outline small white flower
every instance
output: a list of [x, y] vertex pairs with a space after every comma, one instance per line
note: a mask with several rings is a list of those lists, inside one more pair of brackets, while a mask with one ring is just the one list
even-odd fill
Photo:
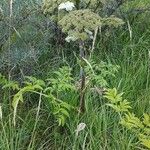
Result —
[[73, 2], [68, 1], [64, 3], [61, 3], [58, 8], [58, 10], [66, 9], [64, 10], [68, 11], [71, 11], [75, 6]]
[[76, 133], [76, 136], [78, 136], [78, 133], [83, 130], [85, 129], [86, 125], [85, 123], [80, 123], [77, 127], [76, 131], [75, 129]]
[[67, 36], [65, 39], [65, 41], [69, 42], [72, 41], [76, 41], [78, 39], [74, 36]]

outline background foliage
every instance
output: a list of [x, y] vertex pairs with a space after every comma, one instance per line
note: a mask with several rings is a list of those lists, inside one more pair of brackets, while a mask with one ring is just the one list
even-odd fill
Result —
[[[135, 116], [141, 120], [148, 117], [145, 115], [150, 113], [150, 58], [149, 54], [150, 46], [150, 5], [149, 0], [92, 0], [90, 4], [86, 1], [83, 1], [81, 8], [89, 8], [102, 17], [109, 17], [113, 15], [120, 18], [125, 22], [123, 26], [116, 29], [110, 27], [104, 26], [97, 35], [95, 46], [91, 59], [88, 65], [86, 61], [87, 82], [86, 97], [86, 112], [81, 116], [78, 115], [78, 95], [79, 75], [78, 75], [80, 64], [78, 61], [78, 46], [76, 42], [68, 43], [65, 40], [66, 34], [62, 33], [59, 27], [54, 21], [50, 14], [43, 12], [43, 1], [39, 0], [25, 0], [27, 1], [17, 0], [13, 1], [12, 16], [10, 19], [10, 4], [8, 0], [1, 0], [0, 5], [0, 71], [2, 75], [0, 78], [0, 139], [0, 149], [5, 150], [31, 149], [36, 150], [61, 149], [85, 149], [89, 150], [106, 149], [128, 150], [141, 149], [148, 149], [146, 146], [142, 145], [138, 138], [143, 139], [143, 135], [137, 136], [136, 132], [131, 131], [119, 124], [120, 116], [107, 105], [106, 100], [102, 97], [104, 88], [116, 88], [119, 92], [124, 92], [124, 97], [129, 100], [126, 102], [124, 110], [128, 110], [128, 101], [135, 115], [129, 114], [123, 117], [127, 123], [127, 118], [134, 119]], [[85, 129], [76, 136], [75, 132], [77, 125], [82, 122], [86, 124]], [[88, 55], [92, 41], [86, 41]], [[19, 103], [16, 105], [18, 93], [24, 97], [19, 97]], [[15, 113], [16, 126], [13, 125], [14, 121], [14, 115]], [[30, 75], [36, 78], [25, 78]], [[15, 105], [17, 108], [17, 113], [14, 112]], [[40, 97], [41, 89], [44, 96]], [[15, 102], [12, 108], [12, 99]], [[58, 123], [65, 126], [58, 126]], [[76, 5], [78, 5], [78, 0], [76, 0]], [[35, 85], [36, 89], [32, 89]], [[52, 97], [45, 97], [49, 95]]]

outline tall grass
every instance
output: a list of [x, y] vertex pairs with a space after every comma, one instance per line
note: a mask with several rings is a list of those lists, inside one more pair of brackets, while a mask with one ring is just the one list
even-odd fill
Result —
[[[13, 126], [12, 121], [13, 116], [12, 111], [8, 97], [8, 92], [0, 94], [5, 96], [0, 98], [2, 105], [3, 117], [0, 123], [0, 150], [73, 150], [127, 150], [136, 150], [140, 149], [136, 136], [128, 131], [119, 124], [119, 119], [115, 112], [106, 106], [104, 101], [98, 95], [91, 96], [87, 92], [86, 101], [86, 112], [81, 118], [75, 112], [71, 112], [70, 117], [64, 127], [58, 127], [52, 115], [42, 102], [39, 113], [38, 120], [36, 120], [36, 116], [38, 104], [37, 98], [33, 96], [27, 96], [28, 101], [20, 106], [17, 118], [18, 118], [19, 122], [16, 127]], [[140, 117], [144, 112], [150, 113], [150, 58], [149, 54], [150, 46], [150, 28], [145, 17], [137, 18], [137, 22], [131, 24], [133, 34], [131, 39], [130, 39], [128, 27], [116, 31], [112, 31], [109, 36], [103, 36], [97, 40], [96, 49], [95, 49], [92, 57], [98, 63], [102, 60], [111, 62], [120, 66], [119, 72], [117, 73], [115, 78], [108, 79], [109, 81], [110, 87], [115, 87], [124, 92], [127, 99], [131, 101], [135, 114]], [[76, 47], [70, 50], [70, 45], [64, 48], [60, 47], [51, 47], [44, 53], [39, 58], [34, 69], [36, 76], [39, 76], [44, 79], [47, 75], [51, 74], [51, 71], [67, 62], [74, 70], [74, 74], [76, 77], [78, 68], [76, 64], [76, 59], [72, 51], [77, 52]], [[75, 129], [76, 131], [77, 125], [82, 122], [86, 124], [86, 128], [76, 136]], [[76, 103], [76, 99], [71, 99], [72, 103]], [[48, 59], [53, 56], [56, 56], [55, 59]], [[68, 99], [73, 96], [68, 94]]]

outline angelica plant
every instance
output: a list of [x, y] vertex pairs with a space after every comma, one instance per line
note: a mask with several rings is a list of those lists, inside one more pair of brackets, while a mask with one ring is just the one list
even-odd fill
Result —
[[[77, 41], [79, 45], [80, 52], [80, 56], [81, 62], [86, 59], [87, 59], [85, 53], [86, 53], [85, 46], [85, 41], [89, 39], [96, 28], [102, 27], [102, 26], [107, 24], [117, 26], [117, 21], [119, 26], [120, 25], [123, 23], [122, 20], [118, 19], [111, 18], [103, 19], [97, 14], [88, 9], [84, 9], [82, 10], [78, 10], [72, 11], [70, 12], [66, 15], [58, 22], [61, 27], [62, 27], [62, 31], [68, 35], [66, 39], [68, 41], [72, 40], [73, 41]], [[84, 69], [84, 65], [81, 65], [80, 74], [81, 78], [81, 82], [80, 99], [80, 105], [79, 110], [80, 112], [84, 112], [85, 110], [85, 83], [86, 77]], [[113, 23], [114, 21], [114, 25]]]
[[[67, 1], [65, 0], [56, 0], [48, 1], [50, 0], [45, 0], [43, 6], [44, 13], [48, 13], [53, 18], [55, 15], [54, 11], [55, 12], [56, 12], [57, 19], [57, 23], [60, 27], [63, 30], [61, 31], [67, 35], [68, 36], [64, 39], [68, 42], [74, 41], [74, 42], [78, 43], [79, 47], [80, 54], [80, 63], [81, 61], [80, 68], [80, 76], [81, 80], [80, 91], [80, 101], [79, 112], [84, 112], [85, 110], [85, 83], [86, 78], [84, 65], [83, 60], [88, 59], [86, 58], [85, 41], [86, 41], [90, 39], [94, 39], [93, 34], [95, 30], [102, 27], [103, 26], [111, 26], [118, 27], [118, 26], [123, 24], [123, 22], [121, 19], [114, 17], [110, 17], [102, 18], [99, 14], [95, 13], [92, 9], [86, 9], [91, 6], [95, 6], [96, 8], [96, 4], [99, 6], [98, 4], [102, 3], [102, 1], [96, 0], [91, 0], [87, 1], [83, 0], [84, 1], [76, 0]], [[59, 14], [61, 14], [61, 17], [59, 17]], [[64, 10], [67, 12], [62, 12]]]

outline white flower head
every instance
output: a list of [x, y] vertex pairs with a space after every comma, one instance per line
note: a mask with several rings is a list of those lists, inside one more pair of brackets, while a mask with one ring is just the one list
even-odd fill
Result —
[[61, 3], [58, 8], [58, 10], [62, 10], [65, 9], [67, 11], [71, 11], [75, 6], [73, 2], [68, 1], [64, 3]]
[[80, 123], [77, 127], [76, 131], [75, 129], [76, 133], [76, 136], [78, 136], [78, 133], [83, 130], [85, 129], [86, 125], [85, 123]]
[[65, 41], [69, 42], [68, 43], [72, 41], [76, 41], [78, 39], [74, 36], [67, 36], [65, 39]]

